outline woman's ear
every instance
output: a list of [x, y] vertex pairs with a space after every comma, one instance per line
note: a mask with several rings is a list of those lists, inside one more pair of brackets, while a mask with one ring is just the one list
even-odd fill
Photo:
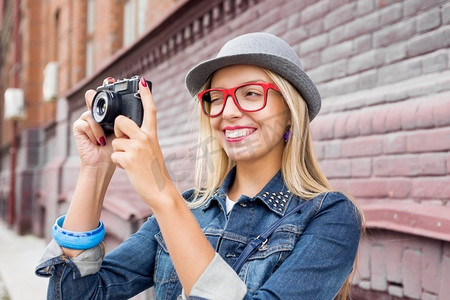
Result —
[[289, 126], [289, 128], [292, 124], [292, 118], [291, 111], [287, 105], [287, 119], [288, 117], [287, 126]]

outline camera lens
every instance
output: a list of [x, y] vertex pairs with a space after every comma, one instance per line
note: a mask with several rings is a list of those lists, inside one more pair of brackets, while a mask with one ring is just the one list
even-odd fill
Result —
[[92, 108], [92, 115], [95, 121], [102, 125], [105, 128], [113, 129], [114, 125], [114, 121], [117, 116], [121, 114], [122, 107], [122, 103], [121, 99], [119, 95], [111, 91], [108, 90], [98, 91], [94, 98]]
[[101, 98], [98, 102], [94, 109], [96, 109], [96, 114], [99, 116], [103, 116], [106, 112], [106, 104], [105, 99]]

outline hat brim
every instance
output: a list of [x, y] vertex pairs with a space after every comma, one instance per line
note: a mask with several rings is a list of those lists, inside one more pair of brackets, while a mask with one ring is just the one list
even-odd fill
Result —
[[197, 94], [203, 85], [214, 72], [224, 67], [228, 66], [241, 64], [254, 65], [267, 69], [274, 72], [290, 82], [299, 92], [307, 104], [310, 122], [317, 115], [320, 109], [321, 103], [320, 95], [315, 85], [308, 75], [303, 71], [299, 67], [289, 60], [278, 56], [264, 53], [252, 53], [250, 54], [242, 54], [219, 57], [208, 60], [201, 63], [196, 66], [189, 71], [186, 77], [186, 85], [188, 90], [193, 97]]

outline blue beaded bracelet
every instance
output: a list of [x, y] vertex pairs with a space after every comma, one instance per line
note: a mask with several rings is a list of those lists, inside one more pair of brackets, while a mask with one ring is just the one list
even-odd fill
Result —
[[102, 242], [105, 235], [105, 229], [102, 221], [99, 222], [99, 227], [91, 231], [79, 232], [75, 232], [67, 230], [62, 228], [66, 215], [63, 215], [57, 219], [55, 223], [52, 228], [52, 235], [54, 240], [61, 246], [69, 249], [84, 250], [92, 248], [96, 246]]

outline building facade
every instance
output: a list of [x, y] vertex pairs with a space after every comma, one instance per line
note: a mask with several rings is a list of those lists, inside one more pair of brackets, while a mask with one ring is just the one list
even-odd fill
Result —
[[[49, 238], [50, 228], [55, 219], [66, 210], [76, 183], [79, 163], [70, 127], [85, 109], [84, 94], [87, 89], [95, 89], [106, 77], [125, 78], [138, 74], [151, 81], [158, 113], [158, 133], [169, 171], [181, 191], [193, 185], [191, 172], [197, 147], [192, 111], [194, 103], [184, 86], [184, 76], [190, 68], [203, 59], [214, 56], [226, 40], [245, 32], [264, 31], [278, 35], [290, 43], [300, 56], [305, 69], [317, 85], [323, 99], [322, 111], [312, 123], [314, 144], [321, 166], [335, 188], [349, 192], [358, 200], [366, 215], [367, 232], [361, 243], [354, 283], [356, 299], [449, 299], [450, 287], [450, 116], [450, 1], [446, 0], [167, 0], [83, 0], [2, 0], [0, 4], [0, 98], [3, 111], [6, 88], [21, 88], [25, 94], [26, 117], [18, 120], [3, 119], [0, 123], [0, 217], [20, 233], [31, 233]], [[109, 249], [134, 232], [151, 212], [137, 197], [123, 172], [117, 170], [107, 195], [102, 215], [108, 234], [106, 241]], [[50, 63], [57, 63], [57, 88], [54, 97], [43, 97], [43, 87], [48, 75], [43, 72]]]

